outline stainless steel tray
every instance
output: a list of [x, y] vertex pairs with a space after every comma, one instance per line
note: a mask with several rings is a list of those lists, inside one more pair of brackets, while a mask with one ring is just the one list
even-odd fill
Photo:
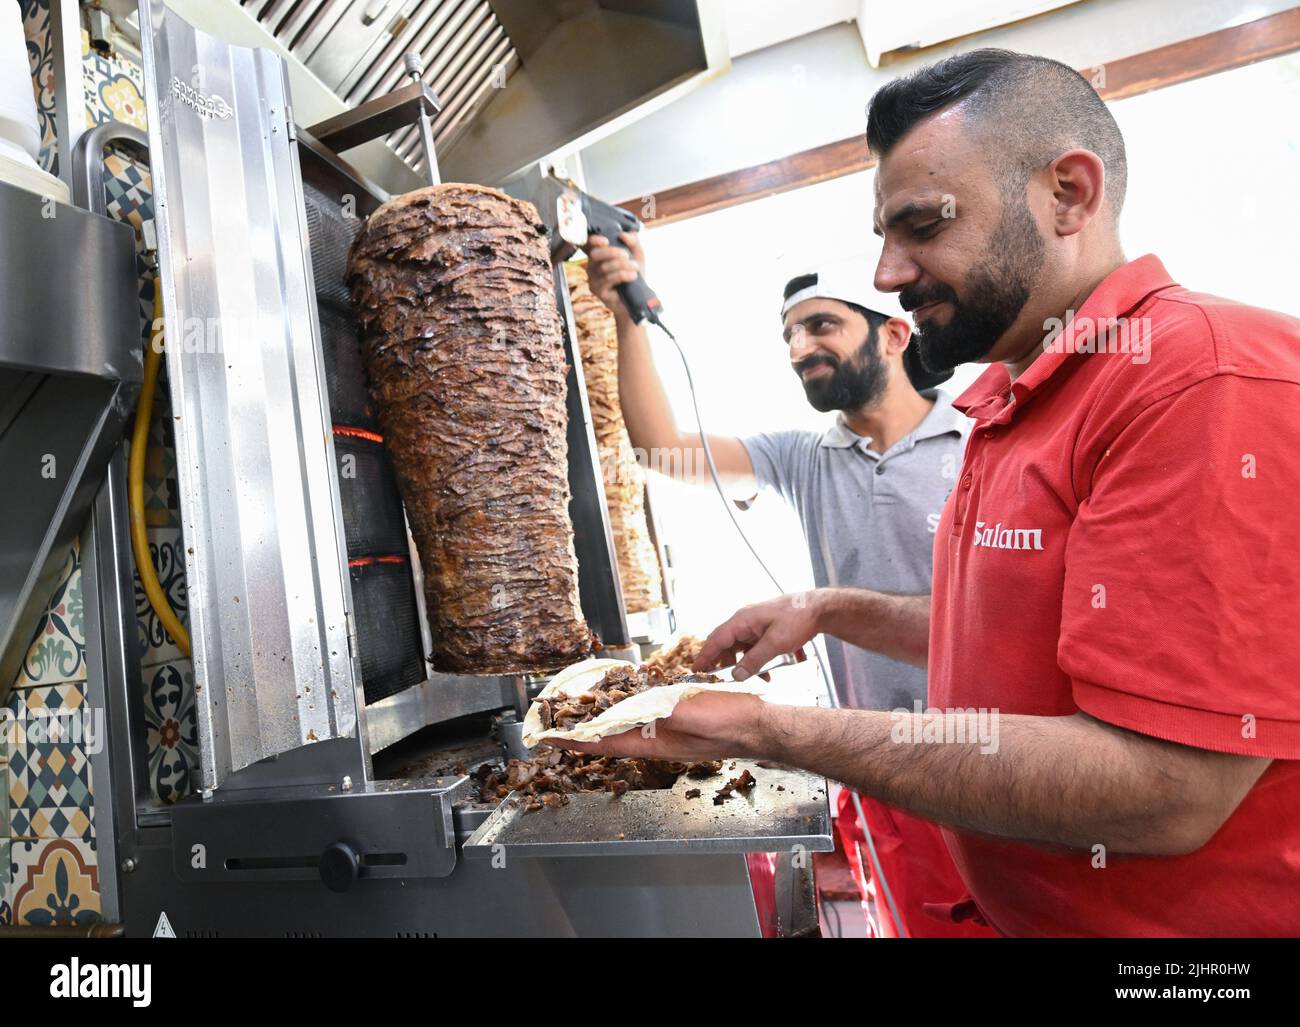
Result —
[[[680, 778], [672, 789], [629, 792], [616, 799], [605, 793], [573, 794], [567, 806], [525, 813], [523, 800], [512, 793], [471, 836], [461, 850], [468, 858], [671, 854], [688, 852], [707, 853], [787, 852], [798, 845], [809, 852], [833, 850], [826, 780], [803, 771], [761, 768], [749, 760], [725, 760], [721, 774], [705, 779]], [[748, 793], [738, 793], [715, 806], [713, 794], [747, 768], [759, 783]], [[686, 791], [699, 788], [699, 798], [686, 799]]]

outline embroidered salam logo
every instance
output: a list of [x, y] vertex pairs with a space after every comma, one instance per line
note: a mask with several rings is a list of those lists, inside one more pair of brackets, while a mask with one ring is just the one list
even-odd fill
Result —
[[226, 101], [218, 95], [207, 96], [175, 77], [172, 77], [170, 91], [176, 98], [194, 110], [202, 117], [208, 119], [215, 118], [226, 120], [232, 116], [232, 109]]
[[992, 526], [986, 526], [984, 521], [977, 521], [972, 539], [972, 547], [978, 547], [1008, 550], [1043, 550], [1042, 539], [1042, 529], [1004, 528], [1000, 522]]

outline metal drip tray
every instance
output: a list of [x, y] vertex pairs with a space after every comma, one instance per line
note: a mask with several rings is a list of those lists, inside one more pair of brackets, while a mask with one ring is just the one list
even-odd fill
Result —
[[[745, 760], [727, 760], [719, 774], [707, 779], [680, 778], [671, 789], [629, 792], [617, 798], [601, 793], [572, 795], [567, 806], [527, 813], [518, 795], [508, 796], [462, 848], [467, 857], [489, 857], [495, 854], [522, 857], [617, 855], [663, 855], [687, 852], [730, 853], [786, 851], [797, 845], [808, 851], [829, 851], [834, 848], [825, 779], [800, 771], [764, 768]], [[713, 793], [747, 768], [759, 783], [748, 793], [737, 793], [715, 806]], [[699, 797], [686, 799], [687, 790], [700, 789]]]

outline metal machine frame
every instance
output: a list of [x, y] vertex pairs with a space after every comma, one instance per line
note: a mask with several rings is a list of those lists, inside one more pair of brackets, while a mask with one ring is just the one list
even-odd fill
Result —
[[0, 222], [4, 227], [4, 247], [10, 259], [0, 280], [0, 318], [5, 326], [0, 355], [0, 465], [20, 469], [21, 479], [6, 484], [22, 491], [22, 501], [8, 504], [0, 523], [0, 704], [15, 680], [69, 547], [84, 522], [105, 465], [118, 441], [143, 379], [130, 229], [6, 183], [0, 183]]

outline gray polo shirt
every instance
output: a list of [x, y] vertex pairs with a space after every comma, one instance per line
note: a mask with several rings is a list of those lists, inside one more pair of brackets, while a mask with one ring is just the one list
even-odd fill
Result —
[[[953, 409], [950, 397], [940, 391], [922, 393], [935, 404], [919, 426], [881, 455], [869, 449], [870, 438], [858, 436], [840, 418], [825, 434], [796, 430], [759, 434], [742, 440], [750, 456], [759, 485], [778, 491], [798, 512], [807, 541], [817, 587], [859, 587], [899, 594], [930, 593], [932, 577], [932, 550], [939, 517], [959, 471], [969, 420]], [[828, 666], [843, 705], [866, 709], [911, 708], [914, 700], [926, 701], [926, 671], [827, 637]]]

